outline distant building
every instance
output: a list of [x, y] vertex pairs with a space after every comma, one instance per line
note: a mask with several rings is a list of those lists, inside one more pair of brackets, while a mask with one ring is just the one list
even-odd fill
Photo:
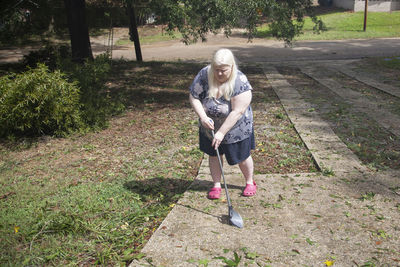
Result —
[[[391, 11], [400, 10], [400, 1], [398, 0], [374, 0], [372, 1], [368, 0], [368, 11], [371, 12], [387, 12]], [[365, 1], [361, 0], [333, 0], [333, 6], [351, 10], [356, 12], [360, 11], [364, 11], [365, 5]]]

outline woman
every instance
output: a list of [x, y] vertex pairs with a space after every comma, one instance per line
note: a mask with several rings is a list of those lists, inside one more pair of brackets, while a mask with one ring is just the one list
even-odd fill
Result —
[[[215, 150], [218, 149], [221, 155], [224, 154], [228, 164], [233, 165], [238, 164], [243, 174], [246, 181], [246, 185], [243, 191], [243, 196], [251, 196], [255, 195], [257, 186], [253, 179], [254, 164], [250, 154], [250, 150], [255, 148], [255, 143], [253, 127], [253, 117], [252, 110], [250, 105], [252, 97], [252, 88], [245, 75], [238, 69], [232, 52], [227, 49], [220, 49], [215, 54], [211, 64], [205, 67], [198, 73], [190, 87], [190, 94], [189, 99], [192, 106], [200, 121], [199, 138], [199, 142], [200, 150], [209, 155], [209, 161], [210, 171], [214, 184], [208, 193], [208, 199], [216, 199], [220, 198], [221, 190], [221, 172], [217, 155]], [[213, 138], [211, 131], [216, 131]]]

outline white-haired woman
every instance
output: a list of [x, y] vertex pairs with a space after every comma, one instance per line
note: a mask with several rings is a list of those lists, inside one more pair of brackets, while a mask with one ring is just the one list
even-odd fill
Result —
[[[208, 198], [212, 199], [216, 199], [220, 198], [221, 190], [221, 172], [216, 152], [217, 148], [222, 156], [223, 153], [229, 165], [234, 165], [238, 163], [246, 181], [246, 185], [243, 191], [243, 196], [251, 196], [255, 195], [257, 186], [253, 179], [254, 166], [250, 151], [255, 148], [255, 143], [253, 125], [253, 116], [250, 104], [252, 99], [252, 88], [247, 78], [237, 67], [233, 53], [227, 49], [220, 49], [215, 54], [210, 65], [207, 66], [200, 70], [190, 87], [190, 102], [200, 121], [199, 138], [199, 142], [200, 150], [209, 155], [209, 162], [210, 170], [214, 185], [208, 192]], [[213, 139], [211, 130], [216, 131]]]

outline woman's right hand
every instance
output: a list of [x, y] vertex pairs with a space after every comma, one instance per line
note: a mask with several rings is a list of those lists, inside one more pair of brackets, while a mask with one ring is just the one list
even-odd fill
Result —
[[201, 119], [201, 123], [204, 128], [214, 130], [214, 122], [210, 117], [206, 117], [203, 119]]

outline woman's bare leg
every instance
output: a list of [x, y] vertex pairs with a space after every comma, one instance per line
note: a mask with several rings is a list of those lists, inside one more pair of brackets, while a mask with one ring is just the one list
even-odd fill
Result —
[[[214, 183], [214, 187], [221, 187], [221, 170], [217, 156], [209, 156], [209, 166], [211, 175]], [[221, 161], [223, 161], [222, 157], [221, 156]]]
[[253, 184], [253, 180], [254, 166], [253, 160], [251, 156], [251, 154], [247, 159], [239, 163], [239, 166], [243, 174], [246, 181], [246, 184]]

